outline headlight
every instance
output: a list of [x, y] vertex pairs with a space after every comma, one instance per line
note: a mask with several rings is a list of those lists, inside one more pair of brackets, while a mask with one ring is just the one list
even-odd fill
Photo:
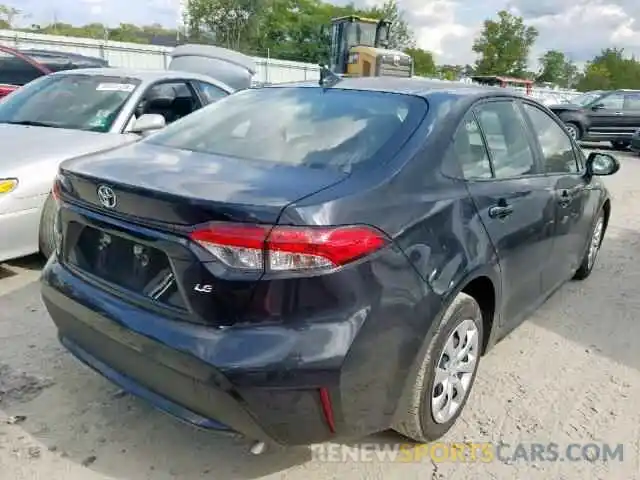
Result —
[[0, 195], [8, 193], [12, 191], [16, 188], [18, 184], [18, 180], [16, 179], [0, 179]]

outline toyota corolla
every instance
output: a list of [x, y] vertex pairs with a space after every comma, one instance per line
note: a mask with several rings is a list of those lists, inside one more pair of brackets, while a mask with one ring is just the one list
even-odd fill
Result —
[[138, 143], [63, 163], [54, 187], [59, 207], [56, 228], [56, 249], [42, 275], [42, 295], [62, 342], [73, 355], [121, 387], [169, 413], [201, 427], [238, 432], [251, 439], [296, 445], [360, 436], [391, 428], [419, 442], [441, 437], [456, 421], [469, 397], [480, 357], [569, 279], [585, 279], [593, 270], [612, 210], [611, 199], [599, 176], [614, 174], [620, 166], [613, 156], [602, 153], [583, 154], [557, 117], [539, 103], [506, 90], [407, 79], [361, 78], [325, 85], [287, 85], [240, 92], [203, 109]]

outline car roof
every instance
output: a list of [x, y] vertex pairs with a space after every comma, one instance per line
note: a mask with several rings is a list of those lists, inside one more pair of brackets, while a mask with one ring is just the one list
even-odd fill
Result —
[[214, 84], [232, 93], [233, 89], [214, 78], [204, 75], [190, 72], [167, 70], [155, 70], [137, 69], [117, 68], [108, 67], [104, 68], [87, 68], [68, 70], [56, 72], [51, 75], [71, 75], [75, 74], [92, 75], [99, 75], [119, 77], [134, 78], [146, 83], [153, 82], [160, 80], [185, 79], [199, 80]]
[[[453, 97], [481, 98], [495, 96], [525, 97], [510, 89], [451, 81], [426, 79], [422, 78], [376, 77], [355, 77], [353, 78], [343, 78], [338, 82], [326, 88], [383, 92], [409, 95], [427, 98], [436, 94]], [[272, 85], [264, 88], [302, 87], [317, 88], [324, 88], [317, 82], [307, 81]]]

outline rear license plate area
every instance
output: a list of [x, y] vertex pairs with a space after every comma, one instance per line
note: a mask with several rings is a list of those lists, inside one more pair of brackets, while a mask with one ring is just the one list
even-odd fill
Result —
[[184, 307], [169, 260], [166, 254], [157, 248], [88, 226], [83, 226], [77, 237], [76, 241], [68, 253], [66, 261], [71, 265], [101, 280], [161, 303], [180, 308]]

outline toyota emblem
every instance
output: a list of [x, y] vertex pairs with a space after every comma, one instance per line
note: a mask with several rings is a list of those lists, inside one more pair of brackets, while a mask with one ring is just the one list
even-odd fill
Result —
[[115, 193], [112, 188], [105, 185], [100, 185], [97, 190], [97, 195], [100, 202], [104, 207], [109, 208], [114, 208], [116, 205], [116, 201], [117, 201]]

